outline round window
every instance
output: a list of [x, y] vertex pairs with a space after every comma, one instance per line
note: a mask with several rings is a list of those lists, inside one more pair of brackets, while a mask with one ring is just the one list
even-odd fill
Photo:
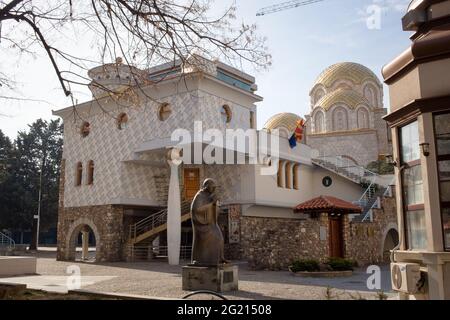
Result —
[[85, 137], [89, 135], [90, 131], [90, 123], [86, 121], [84, 122], [83, 123], [81, 127], [80, 134], [81, 132], [82, 137]]
[[164, 121], [168, 119], [171, 114], [171, 108], [169, 104], [167, 103], [163, 103], [159, 108], [158, 113], [158, 117], [160, 121]]
[[223, 105], [221, 109], [221, 115], [223, 122], [228, 123], [231, 121], [232, 115], [230, 107], [227, 105]]
[[323, 178], [322, 181], [323, 186], [328, 187], [330, 187], [332, 185], [332, 181], [333, 182], [331, 177], [327, 176]]
[[117, 126], [119, 130], [126, 128], [126, 126], [128, 121], [128, 117], [126, 113], [120, 113], [117, 119]]

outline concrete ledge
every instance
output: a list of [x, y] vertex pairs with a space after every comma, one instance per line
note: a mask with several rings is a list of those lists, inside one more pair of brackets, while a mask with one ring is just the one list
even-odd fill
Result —
[[6, 277], [24, 275], [32, 275], [36, 274], [36, 257], [12, 256], [0, 256], [0, 277]]
[[318, 278], [322, 277], [325, 278], [344, 277], [348, 277], [352, 276], [353, 272], [354, 271], [348, 270], [350, 271], [334, 271], [314, 272], [306, 272], [308, 271], [302, 272], [296, 272], [290, 271], [294, 276], [303, 277], [307, 277]]
[[81, 295], [93, 298], [102, 299], [107, 299], [128, 300], [179, 300], [181, 299], [167, 298], [159, 297], [128, 294], [120, 293], [100, 292], [88, 290], [78, 289], [76, 290], [69, 290], [67, 294], [72, 294]]

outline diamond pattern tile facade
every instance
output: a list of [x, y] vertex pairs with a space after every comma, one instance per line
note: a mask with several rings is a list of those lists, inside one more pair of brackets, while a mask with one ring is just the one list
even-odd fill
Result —
[[[152, 101], [147, 101], [140, 106], [126, 107], [115, 106], [114, 111], [94, 114], [83, 114], [74, 121], [75, 116], [65, 120], [64, 139], [64, 152], [63, 157], [66, 161], [65, 207], [72, 207], [110, 204], [113, 199], [125, 198], [160, 202], [154, 176], [168, 175], [168, 171], [163, 154], [143, 154], [142, 159], [161, 162], [162, 166], [152, 166], [126, 162], [135, 159], [134, 151], [144, 142], [159, 138], [169, 138], [175, 129], [182, 128], [192, 131], [194, 127], [194, 121], [203, 121], [203, 130], [210, 128], [223, 130], [227, 128], [249, 128], [250, 122], [250, 109], [203, 91], [193, 91], [165, 97], [162, 102], [168, 102], [171, 106], [172, 113], [166, 121], [160, 121], [157, 116], [159, 104]], [[87, 185], [86, 167], [89, 160], [93, 160], [95, 165], [94, 181], [93, 185]], [[78, 162], [83, 163], [83, 182], [81, 186], [75, 186], [75, 170]], [[225, 104], [229, 105], [232, 112], [232, 120], [226, 125], [221, 115], [221, 106]], [[120, 130], [116, 127], [116, 118], [122, 112], [126, 112], [129, 119], [125, 128]], [[89, 121], [91, 129], [90, 134], [86, 137], [81, 137], [80, 130], [83, 121]], [[223, 171], [233, 175], [233, 168]]]

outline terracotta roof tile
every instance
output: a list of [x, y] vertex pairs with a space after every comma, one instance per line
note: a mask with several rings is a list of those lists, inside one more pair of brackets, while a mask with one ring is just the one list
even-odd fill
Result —
[[294, 208], [294, 213], [320, 212], [327, 213], [332, 213], [338, 211], [344, 213], [361, 213], [362, 211], [361, 207], [358, 206], [347, 201], [330, 196], [323, 196], [323, 195], [305, 202], [298, 205]]

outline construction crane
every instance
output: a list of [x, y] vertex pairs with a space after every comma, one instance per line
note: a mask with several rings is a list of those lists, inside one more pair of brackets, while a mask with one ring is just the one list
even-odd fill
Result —
[[289, 1], [274, 5], [262, 8], [256, 13], [256, 16], [261, 16], [284, 10], [290, 9], [311, 4], [318, 2], [325, 1], [323, 0], [292, 0], [294, 1]]

